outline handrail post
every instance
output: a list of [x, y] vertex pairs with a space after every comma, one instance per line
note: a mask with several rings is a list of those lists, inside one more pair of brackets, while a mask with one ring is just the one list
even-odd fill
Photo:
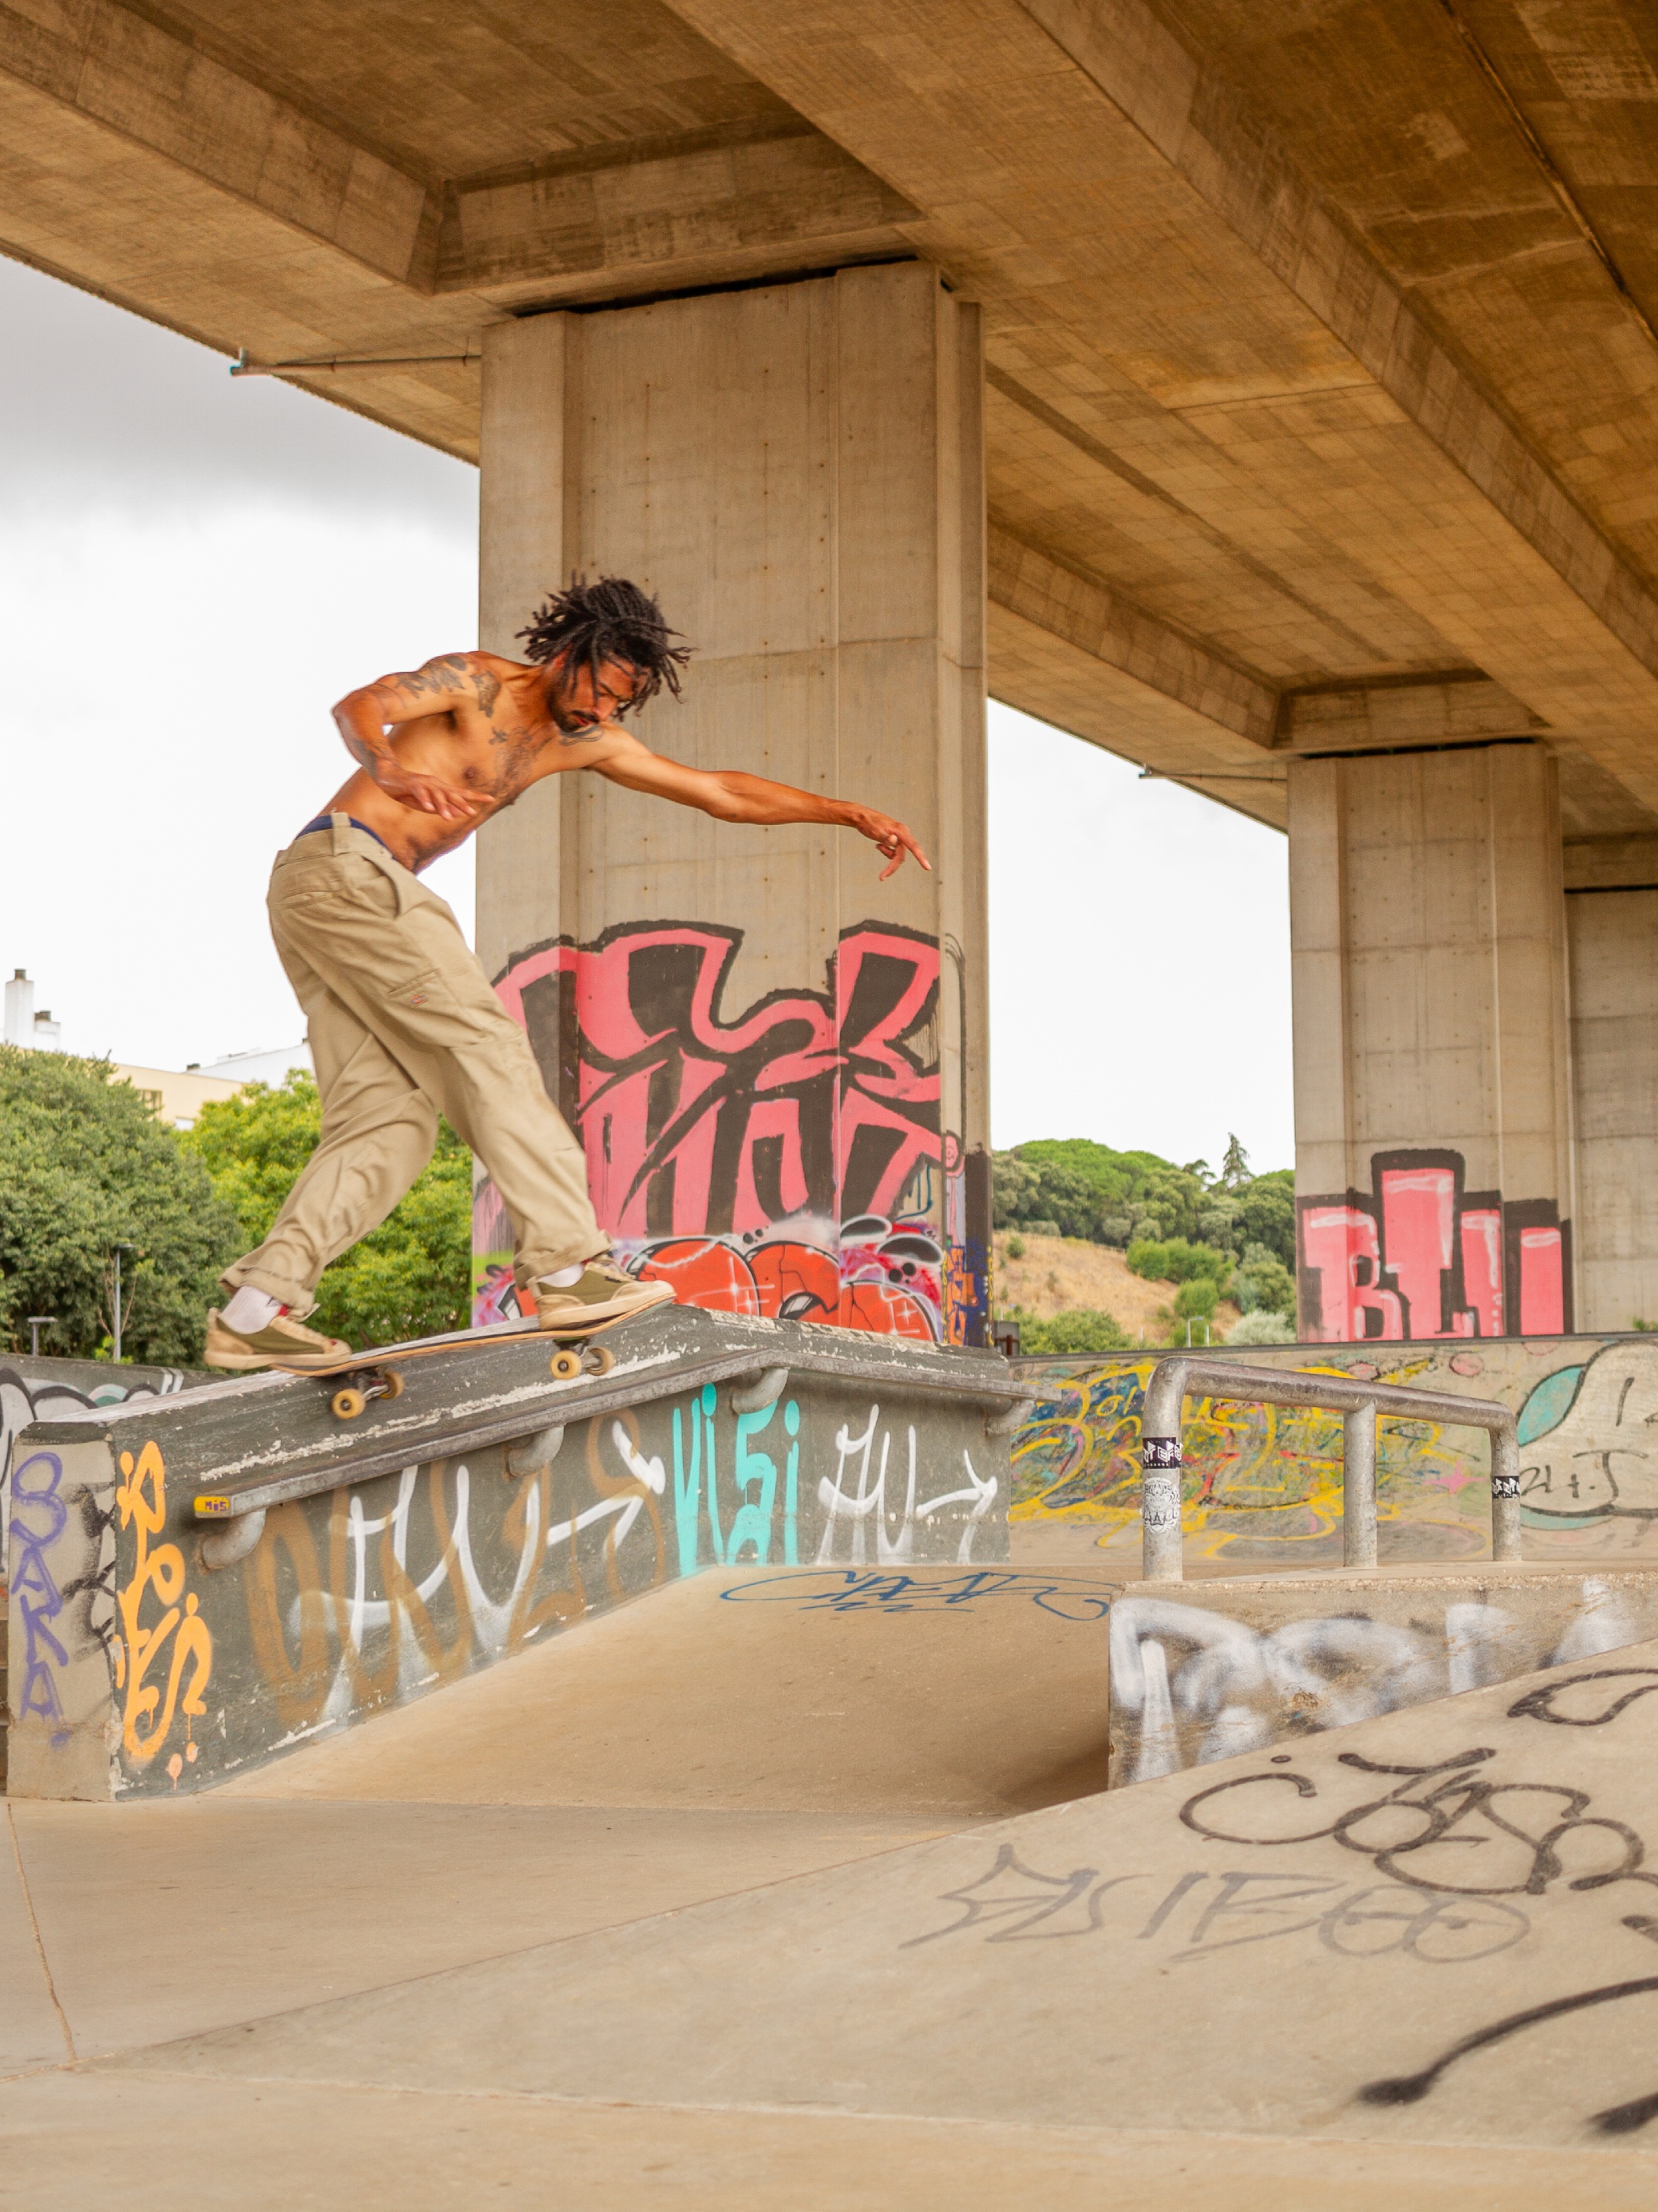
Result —
[[1511, 1414], [1505, 1426], [1490, 1432], [1492, 1549], [1495, 1560], [1519, 1560], [1521, 1557], [1519, 1449], [1516, 1422]]
[[1181, 1435], [1186, 1364], [1177, 1358], [1159, 1362], [1154, 1368], [1144, 1396], [1141, 1420], [1143, 1578], [1148, 1581], [1179, 1583], [1183, 1580], [1181, 1512]]
[[1479, 1427], [1490, 1436], [1491, 1499], [1493, 1559], [1502, 1562], [1521, 1559], [1520, 1456], [1515, 1414], [1501, 1403], [1302, 1370], [1265, 1370], [1193, 1353], [1178, 1353], [1156, 1361], [1144, 1392], [1141, 1412], [1143, 1577], [1147, 1581], [1179, 1583], [1183, 1579], [1181, 1514], [1183, 1406], [1187, 1395], [1237, 1402], [1326, 1409], [1344, 1413], [1343, 1561], [1348, 1568], [1373, 1569], [1377, 1565], [1376, 1424], [1379, 1414]]
[[1373, 1402], [1350, 1409], [1344, 1416], [1343, 1528], [1345, 1565], [1350, 1568], [1375, 1567], [1377, 1563], [1376, 1437], [1376, 1410]]

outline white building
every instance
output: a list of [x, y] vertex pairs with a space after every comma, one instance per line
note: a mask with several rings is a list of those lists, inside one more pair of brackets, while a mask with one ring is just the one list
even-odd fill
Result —
[[[161, 1121], [182, 1129], [192, 1127], [203, 1104], [235, 1097], [244, 1085], [256, 1081], [280, 1088], [291, 1070], [313, 1071], [308, 1044], [303, 1040], [287, 1047], [235, 1053], [205, 1065], [192, 1063], [184, 1072], [119, 1063], [112, 1064], [115, 1079], [131, 1083]], [[46, 1010], [34, 1009], [35, 982], [20, 968], [5, 985], [4, 1042], [27, 1048], [61, 1050], [61, 1024]]]
[[191, 1073], [229, 1081], [238, 1085], [257, 1080], [279, 1088], [293, 1069], [314, 1073], [308, 1044], [303, 1038], [295, 1045], [272, 1049], [258, 1048], [230, 1054], [212, 1063], [191, 1065]]
[[20, 967], [5, 986], [4, 1019], [4, 1042], [28, 1048], [61, 1049], [61, 1023], [54, 1020], [49, 1010], [34, 1008], [35, 984]]
[[159, 1119], [179, 1129], [192, 1127], [203, 1104], [235, 1097], [244, 1085], [258, 1081], [279, 1088], [291, 1069], [312, 1070], [308, 1046], [303, 1042], [271, 1051], [263, 1049], [233, 1054], [204, 1066], [194, 1064], [181, 1073], [118, 1064], [114, 1070], [117, 1079], [127, 1080], [146, 1099]]

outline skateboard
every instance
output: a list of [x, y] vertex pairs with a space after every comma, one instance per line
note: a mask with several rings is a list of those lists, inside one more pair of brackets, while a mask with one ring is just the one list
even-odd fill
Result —
[[535, 1321], [521, 1321], [484, 1329], [459, 1331], [364, 1350], [327, 1366], [301, 1368], [277, 1364], [278, 1371], [343, 1380], [328, 1400], [335, 1418], [344, 1422], [360, 1418], [371, 1401], [398, 1398], [404, 1389], [400, 1368], [409, 1361], [465, 1345], [482, 1346], [525, 1336], [546, 1338], [553, 1346], [549, 1369], [556, 1380], [574, 1382], [584, 1374], [601, 1376], [615, 1365], [615, 1355], [607, 1346], [595, 1345], [590, 1340], [637, 1316], [624, 1314], [592, 1323], [544, 1329]]

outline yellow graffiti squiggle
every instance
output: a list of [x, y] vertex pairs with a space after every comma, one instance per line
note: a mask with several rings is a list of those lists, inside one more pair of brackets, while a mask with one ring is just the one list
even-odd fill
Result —
[[[125, 1687], [123, 1741], [126, 1753], [141, 1765], [149, 1764], [165, 1742], [178, 1711], [185, 1717], [187, 1759], [197, 1758], [192, 1721], [205, 1713], [204, 1692], [212, 1670], [213, 1641], [193, 1594], [185, 1595], [185, 1566], [182, 1550], [174, 1543], [150, 1546], [165, 1525], [165, 1466], [158, 1446], [152, 1441], [145, 1444], [136, 1462], [131, 1452], [119, 1455], [124, 1481], [115, 1494], [123, 1530], [137, 1522], [137, 1537], [132, 1577], [117, 1594], [124, 1650], [118, 1654], [118, 1680]], [[173, 1643], [165, 1693], [147, 1678], [171, 1638]], [[160, 1619], [146, 1628], [139, 1616], [150, 1592], [164, 1609]], [[186, 1666], [193, 1670], [180, 1705], [179, 1689]]]

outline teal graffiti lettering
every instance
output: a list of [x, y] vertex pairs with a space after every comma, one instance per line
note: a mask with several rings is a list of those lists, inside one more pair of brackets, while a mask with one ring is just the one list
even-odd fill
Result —
[[690, 1459], [688, 1474], [684, 1463], [681, 1410], [676, 1406], [672, 1413], [675, 1513], [680, 1575], [690, 1575], [696, 1571], [699, 1557], [699, 1531], [701, 1429], [695, 1402], [690, 1413]]
[[707, 1504], [714, 1559], [723, 1565], [727, 1560], [726, 1544], [720, 1526], [715, 1448], [715, 1414], [718, 1401], [717, 1390], [713, 1384], [707, 1384], [701, 1392], [701, 1403], [704, 1417]]
[[791, 1440], [786, 1458], [785, 1495], [784, 1563], [790, 1567], [798, 1564], [797, 1525], [799, 1410], [798, 1403], [791, 1400], [785, 1404], [783, 1418], [785, 1429]]
[[[768, 1559], [777, 1475], [776, 1464], [768, 1455], [749, 1449], [749, 1439], [766, 1430], [776, 1409], [775, 1401], [760, 1412], [740, 1414], [737, 1423], [733, 1473], [734, 1486], [745, 1500], [734, 1515], [731, 1526], [727, 1564], [736, 1564], [744, 1544], [753, 1544], [756, 1562], [765, 1564]], [[750, 1494], [751, 1484], [761, 1485], [758, 1499]]]

